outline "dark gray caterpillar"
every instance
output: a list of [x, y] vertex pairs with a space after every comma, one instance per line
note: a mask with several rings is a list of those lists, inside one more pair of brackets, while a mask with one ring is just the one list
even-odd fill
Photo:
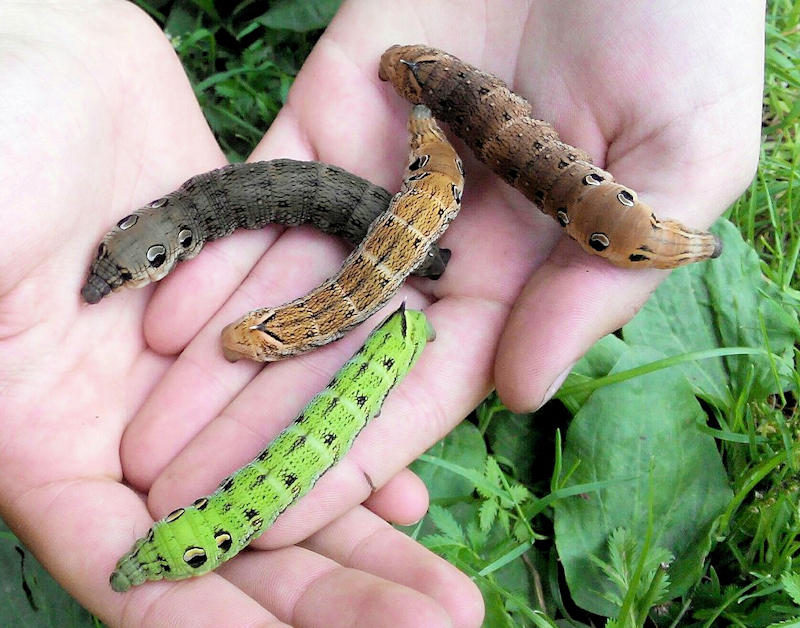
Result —
[[[309, 223], [326, 233], [340, 236], [354, 247], [363, 239], [369, 226], [389, 205], [392, 195], [382, 188], [335, 166], [314, 162], [277, 159], [264, 162], [233, 164], [191, 178], [178, 189], [125, 217], [103, 238], [91, 266], [88, 278], [81, 291], [83, 300], [91, 304], [98, 303], [105, 295], [124, 287], [141, 287], [166, 276], [178, 262], [195, 257], [206, 243], [229, 235], [237, 228], [259, 229], [270, 223], [294, 226]], [[433, 244], [415, 275], [436, 279], [443, 273], [451, 252]]]

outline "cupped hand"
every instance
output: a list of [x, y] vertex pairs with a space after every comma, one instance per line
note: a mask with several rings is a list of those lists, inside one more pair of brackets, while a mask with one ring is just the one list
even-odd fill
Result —
[[[224, 164], [224, 157], [210, 132], [169, 42], [152, 22], [128, 2], [9, 3], [0, 8], [0, 73], [2, 80], [0, 131], [0, 225], [5, 237], [0, 254], [0, 433], [0, 514], [63, 586], [110, 626], [278, 626], [478, 626], [482, 615], [480, 595], [467, 577], [386, 523], [385, 519], [411, 524], [428, 506], [424, 486], [409, 471], [369, 470], [371, 481], [382, 488], [373, 494], [359, 462], [348, 463], [328, 483], [327, 491], [306, 500], [299, 529], [261, 542], [281, 549], [243, 553], [217, 573], [188, 581], [148, 583], [123, 594], [113, 593], [107, 579], [117, 559], [143, 534], [173, 496], [179, 503], [208, 491], [293, 417], [359, 342], [357, 337], [298, 370], [289, 363], [245, 385], [259, 367], [227, 364], [219, 354], [217, 318], [204, 325], [226, 297], [215, 282], [228, 281], [223, 247], [202, 253], [211, 270], [180, 290], [171, 308], [181, 327], [194, 307], [190, 324], [201, 331], [179, 359], [148, 339], [173, 322], [161, 321], [151, 288], [114, 294], [95, 307], [80, 303], [79, 291], [100, 238], [121, 216], [180, 185], [189, 176]], [[268, 229], [238, 238], [228, 258], [242, 270], [258, 249], [279, 250], [294, 241], [283, 261], [301, 279], [293, 263], [301, 258], [311, 281], [343, 250], [317, 234], [301, 233], [275, 242], [280, 231]], [[384, 412], [411, 422], [422, 409], [410, 396], [413, 383]], [[217, 428], [222, 436], [197, 459], [190, 454], [201, 447], [193, 441], [172, 465], [167, 464], [207, 422], [207, 432]], [[301, 135], [282, 141], [282, 154], [308, 154]], [[324, 257], [310, 260], [302, 245], [308, 240]], [[165, 466], [149, 504], [142, 499]], [[405, 448], [404, 439], [390, 433], [395, 448]], [[191, 460], [186, 477], [179, 470], [187, 455]], [[255, 432], [241, 433], [249, 417]], [[274, 281], [288, 281], [286, 268]]]
[[[254, 545], [279, 550], [246, 552], [207, 577], [176, 583], [149, 583], [123, 595], [111, 593], [106, 579], [116, 559], [158, 517], [208, 491], [226, 474], [247, 463], [302, 407], [365, 338], [366, 328], [311, 354], [267, 366], [223, 361], [218, 342], [220, 328], [247, 310], [300, 296], [336, 271], [345, 253], [343, 246], [308, 229], [241, 232], [213, 244], [154, 288], [112, 295], [96, 306], [81, 305], [78, 295], [93, 249], [106, 230], [129, 211], [175, 188], [187, 177], [224, 164], [168, 43], [154, 26], [125, 2], [92, 4], [90, 20], [81, 5], [10, 5], [0, 20], [14, 36], [3, 38], [2, 221], [7, 243], [0, 253], [0, 365], [4, 387], [3, 432], [9, 436], [0, 447], [0, 507], [3, 516], [65, 587], [112, 625], [176, 625], [191, 614], [197, 625], [354, 625], [474, 626], [480, 624], [481, 602], [469, 580], [381, 521], [410, 522], [425, 510], [425, 494], [404, 466], [449, 430], [496, 384], [505, 402], [517, 410], [537, 407], [566, 370], [597, 338], [628, 321], [665, 273], [622, 271], [584, 253], [556, 225], [460, 149], [468, 167], [463, 210], [443, 239], [454, 255], [440, 281], [410, 279], [401, 296], [428, 313], [438, 335], [375, 422], [361, 434], [351, 453]], [[640, 3], [508, 3], [497, 13], [489, 3], [398, 2], [346, 1], [299, 75], [286, 105], [252, 158], [289, 157], [333, 162], [392, 190], [398, 189], [407, 151], [406, 118], [411, 107], [376, 77], [380, 53], [394, 43], [430, 43], [502, 77], [570, 142], [583, 148], [664, 216], [706, 227], [749, 181], [757, 155], [763, 45], [763, 3], [704, 1], [661, 8]]]

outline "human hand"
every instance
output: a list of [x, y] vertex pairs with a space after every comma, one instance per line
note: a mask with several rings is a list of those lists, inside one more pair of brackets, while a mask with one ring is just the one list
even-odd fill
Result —
[[[107, 579], [117, 559], [157, 516], [210, 490], [226, 474], [245, 462], [291, 418], [354, 350], [365, 331], [310, 360], [273, 366], [254, 379], [257, 365], [230, 365], [220, 357], [218, 317], [205, 324], [233, 287], [224, 256], [246, 274], [245, 265], [266, 249], [284, 260], [275, 279], [285, 291], [301, 289], [290, 278], [314, 281], [342, 254], [342, 246], [304, 229], [278, 240], [278, 228], [238, 235], [231, 246], [210, 246], [197, 261], [176, 272], [175, 286], [152, 300], [153, 288], [113, 295], [97, 306], [85, 306], [77, 296], [101, 234], [129, 211], [173, 189], [191, 175], [222, 165], [225, 161], [204, 120], [180, 66], [163, 34], [130, 3], [112, 1], [92, 4], [90, 17], [79, 2], [46, 6], [21, 2], [0, 7], [5, 36], [0, 44], [2, 92], [0, 222], [7, 241], [0, 254], [0, 379], [3, 383], [3, 409], [0, 415], [0, 514], [64, 587], [111, 626], [184, 625], [189, 618], [195, 626], [292, 625], [476, 626], [483, 610], [475, 586], [455, 569], [385, 523], [382, 518], [408, 523], [421, 516], [428, 502], [422, 484], [399, 464], [382, 470], [380, 446], [403, 449], [402, 425], [417, 408], [411, 394], [413, 383], [387, 403], [381, 422], [393, 426], [394, 433], [374, 432], [360, 454], [324, 478], [315, 492], [258, 542], [259, 547], [281, 547], [273, 552], [245, 552], [212, 575], [176, 583], [149, 583], [122, 595], [112, 592]], [[187, 348], [177, 360], [171, 353], [181, 348], [168, 334], [174, 316]], [[282, 154], [306, 152], [299, 137], [284, 139]], [[364, 472], [382, 489], [357, 506], [370, 493]], [[149, 495], [147, 508], [140, 494], [120, 482], [124, 474], [130, 485]], [[279, 291], [257, 294], [260, 299], [283, 299]], [[303, 279], [312, 262], [321, 266]], [[292, 261], [313, 260], [295, 268]]]
[[[406, 120], [410, 107], [377, 79], [377, 58], [393, 43], [429, 43], [499, 75], [532, 101], [535, 114], [552, 121], [567, 141], [585, 149], [623, 183], [634, 187], [659, 213], [701, 228], [714, 220], [746, 183], [757, 155], [761, 84], [762, 18], [749, 4], [722, 28], [713, 28], [725, 7], [713, 2], [657, 12], [633, 5], [505, 3], [502, 14], [486, 16], [482, 4], [468, 2], [454, 10], [451, 3], [397, 4], [357, 1], [345, 3], [298, 77], [285, 108], [254, 155], [259, 158], [283, 156], [332, 162], [391, 189], [397, 189], [407, 149]], [[294, 508], [267, 535], [271, 543], [301, 538], [335, 512], [310, 510], [325, 501], [331, 485], [355, 466], [382, 484], [472, 408], [491, 384], [493, 356], [499, 351], [494, 373], [503, 399], [516, 410], [536, 407], [565, 371], [596, 339], [629, 319], [666, 273], [623, 271], [587, 255], [564, 237], [559, 227], [463, 152], [468, 165], [464, 208], [442, 241], [454, 252], [447, 271], [438, 283], [409, 279], [405, 292], [413, 306], [424, 305], [439, 334], [411, 375], [408, 384], [390, 398], [390, 411], [362, 435], [346, 461], [314, 492], [318, 500]], [[343, 254], [306, 231], [295, 231], [242, 255], [240, 242], [252, 242], [251, 234], [238, 234], [179, 270], [157, 289], [144, 321], [149, 344], [167, 354], [187, 347], [173, 370], [183, 379], [197, 376], [197, 366], [213, 360], [213, 339], [219, 328], [246, 310], [300, 296], [336, 271]], [[269, 439], [273, 431], [257, 439], [241, 438], [264, 421], [252, 408], [268, 399], [278, 404], [285, 380], [321, 384], [334, 367], [326, 361], [354, 341], [352, 337], [314, 353], [258, 371], [254, 365], [208, 409], [207, 396], [194, 390], [215, 392], [219, 380], [213, 371], [181, 401], [181, 442], [191, 442], [179, 456], [171, 441], [138, 467], [143, 487], [156, 477], [149, 498], [162, 514], [199, 491], [174, 479], [198, 477], [195, 460], [206, 459], [221, 439], [227, 451], [238, 443]], [[170, 418], [155, 411], [171, 399], [172, 384], [160, 385], [125, 437], [129, 452], [152, 451]], [[181, 307], [181, 296], [219, 272], [204, 311], [195, 303]], [[343, 505], [358, 491], [358, 471], [339, 491]], [[244, 462], [257, 450], [254, 443], [237, 461]], [[218, 468], [198, 472], [219, 478]], [[224, 420], [208, 422], [224, 409]], [[201, 325], [213, 313], [210, 329]], [[200, 487], [214, 486], [209, 477]]]
[[[585, 149], [622, 183], [633, 187], [661, 218], [675, 218], [695, 227], [707, 227], [742, 191], [751, 178], [758, 157], [763, 65], [763, 3], [743, 3], [733, 18], [719, 20], [731, 7], [713, 0], [659, 9], [637, 3], [505, 3], [502, 12], [486, 14], [481, 3], [406, 3], [402, 7], [363, 2], [346, 2], [301, 75], [286, 111], [322, 155], [384, 184], [388, 150], [403, 154], [399, 128], [393, 141], [383, 135], [387, 125], [401, 126], [409, 106], [374, 79], [374, 57], [390, 44], [431, 44], [498, 75], [533, 104], [533, 114], [554, 123], [564, 140]], [[472, 319], [459, 320], [455, 311], [434, 321], [464, 338], [461, 348], [477, 338], [488, 348], [499, 318], [506, 318], [494, 371], [500, 397], [515, 411], [535, 409], [558, 388], [572, 364], [599, 338], [626, 323], [665, 276], [666, 272], [621, 270], [581, 252], [553, 222], [467, 154], [462, 154], [468, 164], [463, 211], [442, 241], [455, 252], [446, 274], [437, 284], [413, 284], [436, 301], [432, 313], [459, 303], [471, 302]], [[364, 169], [362, 146], [381, 146], [369, 153], [378, 168]], [[339, 121], [344, 119], [360, 144], [347, 143]], [[338, 91], [343, 96], [324, 103], [311, 97]]]

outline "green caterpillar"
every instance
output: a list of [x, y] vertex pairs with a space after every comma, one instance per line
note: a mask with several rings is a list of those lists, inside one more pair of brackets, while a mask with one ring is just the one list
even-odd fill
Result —
[[294, 421], [254, 460], [225, 479], [211, 495], [196, 500], [192, 505], [177, 509], [155, 524], [118, 562], [109, 580], [113, 591], [122, 592], [147, 580], [177, 580], [205, 574], [236, 555], [273, 523], [280, 513], [308, 492], [322, 475], [346, 453], [363, 427], [378, 414], [385, 398], [413, 366], [427, 342], [435, 338], [434, 330], [422, 312], [407, 309], [403, 305], [370, 334], [362, 348], [344, 365], [324, 390], [315, 396]]

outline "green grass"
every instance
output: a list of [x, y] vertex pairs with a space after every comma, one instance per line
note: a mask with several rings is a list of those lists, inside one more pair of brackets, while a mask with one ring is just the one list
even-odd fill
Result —
[[[800, 216], [797, 131], [800, 124], [800, 2], [775, 0], [769, 2], [762, 153], [757, 177], [716, 228], [724, 236], [727, 254], [713, 263], [676, 270], [620, 334], [602, 339], [577, 366], [555, 398], [534, 416], [509, 413], [493, 395], [472, 416], [413, 465], [430, 489], [432, 504], [428, 517], [405, 531], [471, 575], [485, 595], [488, 627], [546, 626], [689, 627], [800, 625], [800, 496], [797, 393], [800, 383], [797, 361], [800, 234], [794, 218]], [[266, 14], [259, 3], [241, 2], [223, 11], [213, 0], [140, 2], [171, 35], [208, 119], [226, 153], [235, 161], [245, 159], [282, 105], [293, 77], [339, 2], [332, 0], [279, 2]], [[12, 607], [58, 609], [49, 625], [94, 626], [94, 621], [73, 604], [6, 532], [1, 534], [0, 550], [9, 552], [1, 581], [16, 593]], [[686, 292], [697, 295], [695, 311], [687, 312]], [[659, 328], [659, 320], [678, 320], [670, 329]], [[729, 286], [737, 285], [737, 302], [730, 300]]]

